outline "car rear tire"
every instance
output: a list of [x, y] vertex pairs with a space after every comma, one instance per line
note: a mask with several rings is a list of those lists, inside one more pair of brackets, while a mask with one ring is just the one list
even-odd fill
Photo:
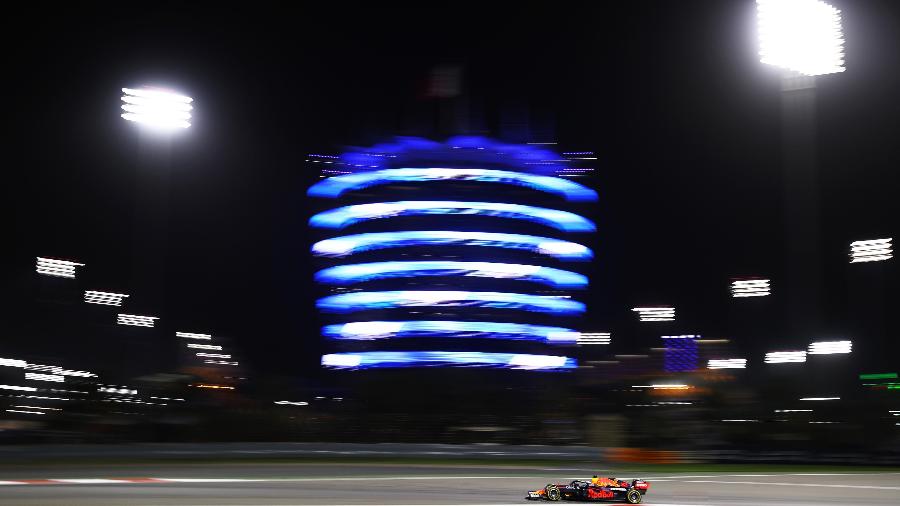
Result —
[[642, 502], [642, 494], [637, 489], [631, 488], [626, 491], [625, 498], [628, 504], [638, 504]]
[[561, 498], [561, 493], [559, 489], [556, 485], [550, 484], [545, 487], [545, 494], [546, 498], [550, 501], [559, 501]]

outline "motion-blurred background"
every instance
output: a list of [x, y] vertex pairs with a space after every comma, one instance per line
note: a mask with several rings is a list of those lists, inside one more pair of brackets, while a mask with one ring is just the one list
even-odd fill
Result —
[[[889, 244], [897, 226], [898, 109], [900, 12], [894, 2], [830, 2], [841, 11], [845, 70], [803, 80], [759, 59], [756, 3], [699, 1], [425, 6], [317, 5], [220, 6], [159, 2], [152, 5], [64, 6], [49, 13], [17, 6], [6, 18], [7, 193], [10, 202], [0, 356], [0, 439], [10, 443], [255, 441], [582, 444], [596, 447], [702, 451], [889, 454], [900, 451], [896, 258], [853, 261]], [[587, 309], [576, 317], [458, 304], [373, 310], [363, 316], [320, 312], [316, 302], [329, 295], [390, 290], [492, 291], [582, 301]], [[346, 234], [445, 231], [520, 234], [576, 242], [593, 252], [579, 263], [508, 245], [420, 244], [342, 256], [314, 254], [314, 243]], [[382, 219], [399, 211], [378, 209], [372, 222], [331, 231], [310, 223], [311, 216], [343, 206], [401, 201], [490, 202], [569, 211], [595, 224], [595, 230], [573, 234], [547, 223], [460, 211]], [[332, 266], [381, 261], [488, 262], [558, 268], [588, 277], [587, 287], [548, 287], [519, 279], [521, 270], [499, 275], [450, 272], [346, 283], [316, 283], [315, 273]], [[533, 185], [502, 184], [485, 177], [402, 178], [328, 198], [307, 193], [327, 177], [404, 167], [500, 170], [564, 179], [596, 192], [596, 198], [577, 202]], [[170, 134], [151, 133], [120, 117], [123, 88], [166, 87], [192, 98], [191, 126]], [[503, 337], [489, 328], [399, 337], [397, 325], [370, 326], [383, 321], [460, 321], [552, 326], [568, 331], [557, 344]], [[361, 368], [369, 351], [447, 351], [452, 359], [434, 364], [406, 354], [407, 367]], [[638, 308], [674, 308], [651, 322]], [[329, 339], [323, 325], [344, 325], [333, 332], [361, 339]]]

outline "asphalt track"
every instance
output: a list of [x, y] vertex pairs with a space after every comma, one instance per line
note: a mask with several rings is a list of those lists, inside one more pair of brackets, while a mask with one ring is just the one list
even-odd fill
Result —
[[[393, 505], [513, 505], [534, 504], [523, 499], [526, 489], [540, 487], [549, 482], [590, 476], [592, 469], [446, 465], [413, 466], [409, 465], [340, 464], [240, 463], [213, 465], [186, 464], [95, 466], [3, 467], [0, 471], [0, 505]], [[596, 471], [620, 477], [643, 477], [653, 485], [644, 504], [663, 506], [722, 505], [900, 505], [900, 472], [744, 473], [658, 473], [637, 475], [626, 468]]]

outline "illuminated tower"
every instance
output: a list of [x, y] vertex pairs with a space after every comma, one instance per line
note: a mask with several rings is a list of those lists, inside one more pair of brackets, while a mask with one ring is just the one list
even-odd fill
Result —
[[318, 238], [311, 253], [320, 259], [314, 278], [322, 290], [316, 304], [326, 322], [321, 331], [330, 351], [321, 357], [323, 367], [352, 370], [380, 368], [448, 367], [477, 367], [545, 371], [564, 371], [576, 368], [575, 347], [591, 340], [576, 330], [579, 317], [587, 310], [583, 298], [589, 278], [581, 272], [594, 254], [585, 244], [596, 225], [582, 214], [598, 199], [595, 191], [570, 179], [584, 171], [541, 146], [506, 144], [479, 137], [456, 137], [442, 143], [411, 137], [334, 157], [310, 155], [311, 161], [322, 165], [323, 179], [308, 189], [320, 210], [309, 221]]

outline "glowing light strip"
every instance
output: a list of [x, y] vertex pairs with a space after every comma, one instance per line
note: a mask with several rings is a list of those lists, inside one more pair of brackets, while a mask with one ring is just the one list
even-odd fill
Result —
[[892, 238], [879, 239], [858, 241], [851, 242], [850, 262], [855, 263], [887, 260], [893, 257], [892, 252]]
[[559, 327], [509, 323], [457, 321], [365, 321], [323, 326], [323, 336], [337, 340], [373, 340], [393, 338], [419, 338], [434, 337], [451, 339], [456, 338], [465, 338], [511, 340], [529, 340], [554, 344], [577, 344], [583, 335], [573, 330]]
[[180, 337], [188, 339], [211, 340], [212, 336], [208, 334], [195, 333], [185, 332], [176, 332], [176, 337]]
[[394, 261], [344, 265], [324, 269], [316, 273], [315, 280], [321, 283], [339, 285], [345, 285], [375, 280], [402, 277], [447, 276], [482, 277], [536, 282], [558, 289], [566, 289], [585, 288], [588, 284], [588, 278], [581, 274], [554, 268], [530, 265], [486, 262], [428, 261]]
[[565, 211], [532, 206], [491, 202], [429, 201], [396, 201], [391, 202], [364, 204], [340, 207], [316, 214], [309, 221], [311, 226], [322, 228], [341, 229], [362, 221], [400, 216], [433, 215], [475, 215], [523, 220], [541, 224], [568, 232], [593, 232], [596, 228], [595, 224], [582, 216]]
[[808, 354], [813, 355], [842, 354], [848, 354], [852, 352], [852, 341], [845, 340], [843, 341], [813, 342], [808, 346]]
[[575, 359], [562, 356], [498, 353], [430, 351], [399, 351], [391, 352], [339, 353], [323, 355], [321, 363], [326, 367], [338, 369], [399, 368], [406, 367], [478, 367], [501, 368], [540, 371], [555, 371], [578, 368]]
[[113, 306], [121, 306], [124, 298], [129, 297], [129, 295], [116, 293], [97, 291], [85, 291], [84, 296], [84, 302], [92, 304], [108, 305]]
[[747, 297], [766, 296], [770, 295], [770, 279], [749, 279], [747, 280], [733, 280], [731, 287], [732, 296], [736, 298], [743, 297]]
[[597, 193], [587, 187], [571, 181], [560, 178], [502, 170], [469, 168], [396, 168], [336, 176], [321, 181], [312, 186], [308, 192], [308, 196], [335, 198], [349, 191], [398, 182], [415, 182], [444, 181], [448, 180], [490, 182], [526, 187], [559, 195], [570, 201], [597, 201]]
[[222, 350], [222, 346], [216, 345], [210, 345], [194, 343], [188, 343], [186, 348], [191, 348], [209, 350]]
[[405, 307], [480, 307], [518, 310], [558, 314], [574, 315], [585, 312], [585, 304], [568, 298], [499, 292], [433, 291], [381, 291], [379, 292], [356, 292], [333, 295], [317, 300], [317, 307], [323, 311], [337, 313], [347, 313], [356, 311]]
[[747, 360], [745, 359], [712, 359], [708, 361], [708, 369], [745, 369]]
[[32, 387], [0, 384], [0, 389], [6, 390], [25, 391], [36, 391], [38, 388]]
[[611, 341], [611, 334], [608, 332], [597, 332], [595, 333], [581, 333], [575, 338], [578, 345], [608, 345]]
[[771, 364], [782, 363], [801, 363], [806, 362], [807, 356], [807, 351], [780, 351], [778, 352], [770, 352], [765, 354], [765, 363]]
[[580, 244], [551, 238], [519, 234], [453, 231], [401, 231], [396, 232], [370, 233], [351, 235], [319, 241], [312, 246], [312, 253], [321, 256], [340, 257], [373, 250], [419, 246], [476, 246], [526, 250], [565, 260], [590, 260], [594, 253], [588, 248]]
[[76, 275], [76, 268], [85, 264], [70, 261], [41, 257], [36, 257], [36, 272], [45, 275], [74, 279]]

